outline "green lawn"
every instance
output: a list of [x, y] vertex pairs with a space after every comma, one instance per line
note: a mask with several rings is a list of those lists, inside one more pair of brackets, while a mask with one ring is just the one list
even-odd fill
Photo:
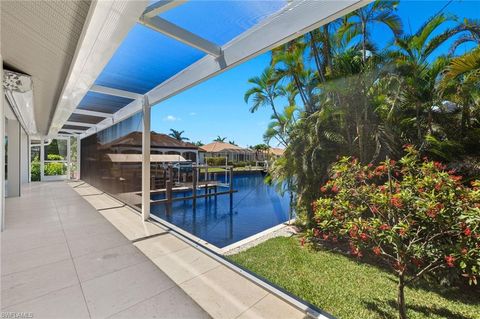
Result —
[[[278, 237], [270, 240], [246, 251], [229, 257], [235, 262], [266, 278], [270, 281], [339, 318], [397, 318], [397, 313], [395, 308], [396, 292], [396, 277], [392, 274], [374, 266], [356, 261], [337, 253], [326, 251], [314, 251], [300, 246], [297, 238]], [[427, 288], [424, 283], [423, 287], [407, 288], [406, 295], [409, 318], [457, 318], [461, 319], [470, 318], [480, 319], [480, 293], [476, 292], [462, 292], [457, 289], [435, 288]]]

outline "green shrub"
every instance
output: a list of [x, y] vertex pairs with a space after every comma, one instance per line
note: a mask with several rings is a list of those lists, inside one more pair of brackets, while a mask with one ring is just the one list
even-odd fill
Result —
[[31, 166], [31, 181], [40, 181], [40, 163], [37, 159], [37, 161], [32, 161]]
[[225, 158], [223, 157], [209, 157], [211, 158], [206, 158], [206, 163], [210, 166], [225, 166]]
[[471, 182], [472, 188], [461, 183], [462, 176], [457, 175], [455, 171], [446, 171], [446, 166], [438, 162], [429, 161], [426, 157], [421, 161], [419, 153], [413, 146], [406, 146], [406, 154], [400, 161], [388, 160], [377, 166], [360, 164], [358, 160], [346, 157], [339, 160], [332, 168], [332, 178], [321, 189], [323, 196], [313, 203], [316, 226], [307, 232], [307, 240], [312, 243], [342, 240], [348, 242], [352, 255], [359, 258], [368, 253], [373, 258], [390, 266], [398, 278], [399, 309], [401, 318], [406, 318], [404, 287], [425, 274], [435, 275], [442, 279], [446, 279], [445, 273], [455, 274], [460, 278], [464, 278], [471, 284], [477, 284], [477, 278], [480, 274], [480, 181]]
[[50, 176], [65, 175], [66, 173], [66, 168], [64, 164], [65, 163], [53, 162], [51, 163], [45, 163], [45, 176]]
[[64, 160], [64, 157], [60, 155], [56, 154], [48, 154], [47, 156], [47, 160]]

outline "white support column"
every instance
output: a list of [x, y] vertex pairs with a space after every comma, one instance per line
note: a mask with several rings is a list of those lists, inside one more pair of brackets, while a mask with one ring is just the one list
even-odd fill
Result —
[[27, 148], [28, 166], [28, 183], [31, 183], [31, 140], [30, 136], [27, 136]]
[[42, 138], [40, 142], [40, 181], [43, 181], [44, 179], [44, 158], [45, 154], [44, 145], [45, 144], [43, 138]]
[[71, 152], [70, 137], [68, 137], [67, 140], [67, 178], [65, 179], [70, 180], [71, 178]]
[[21, 164], [20, 168], [21, 176], [21, 184], [25, 184], [29, 182], [29, 146], [28, 142], [29, 138], [26, 132], [23, 128], [20, 128], [20, 143], [21, 151], [20, 160]]
[[150, 150], [151, 146], [150, 137], [150, 116], [151, 112], [148, 97], [145, 95], [143, 98], [142, 109], [143, 107], [143, 123], [142, 146], [142, 216], [143, 220], [149, 219], [150, 215]]
[[81, 168], [81, 139], [78, 135], [77, 137], [77, 175], [76, 175], [78, 180], [80, 180]]
[[8, 119], [7, 125], [8, 139], [8, 172], [7, 195], [9, 197], [20, 197], [21, 180], [21, 176], [20, 172], [21, 168], [21, 127], [19, 122], [15, 119]]

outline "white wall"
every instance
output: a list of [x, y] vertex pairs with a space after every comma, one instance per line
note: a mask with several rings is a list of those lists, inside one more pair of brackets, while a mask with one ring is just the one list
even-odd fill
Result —
[[9, 118], [7, 123], [8, 143], [8, 177], [7, 188], [6, 192], [8, 197], [16, 197], [20, 196], [20, 135], [21, 127], [18, 121], [14, 119]]
[[29, 153], [28, 136], [22, 127], [20, 135], [20, 149], [21, 147], [20, 154], [20, 175], [21, 184], [28, 183], [29, 181]]

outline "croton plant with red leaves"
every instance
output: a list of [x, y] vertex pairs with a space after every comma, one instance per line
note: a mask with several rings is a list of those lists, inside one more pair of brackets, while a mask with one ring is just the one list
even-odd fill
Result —
[[428, 273], [441, 274], [438, 270], [444, 268], [457, 272], [472, 284], [477, 284], [477, 279], [480, 273], [480, 182], [476, 181], [468, 185], [462, 184], [462, 178], [453, 171], [447, 171], [443, 164], [420, 157], [419, 153], [412, 145], [405, 146], [406, 155], [399, 161], [387, 160], [379, 165], [362, 165], [356, 159], [347, 157], [341, 159], [332, 166], [330, 180], [321, 189], [323, 196], [313, 203], [315, 215], [315, 227], [309, 231], [303, 241], [307, 243], [315, 243], [324, 240], [348, 240], [351, 254], [360, 258], [367, 252], [389, 264], [398, 277], [398, 299], [400, 318], [406, 318], [404, 287], [418, 278]]

